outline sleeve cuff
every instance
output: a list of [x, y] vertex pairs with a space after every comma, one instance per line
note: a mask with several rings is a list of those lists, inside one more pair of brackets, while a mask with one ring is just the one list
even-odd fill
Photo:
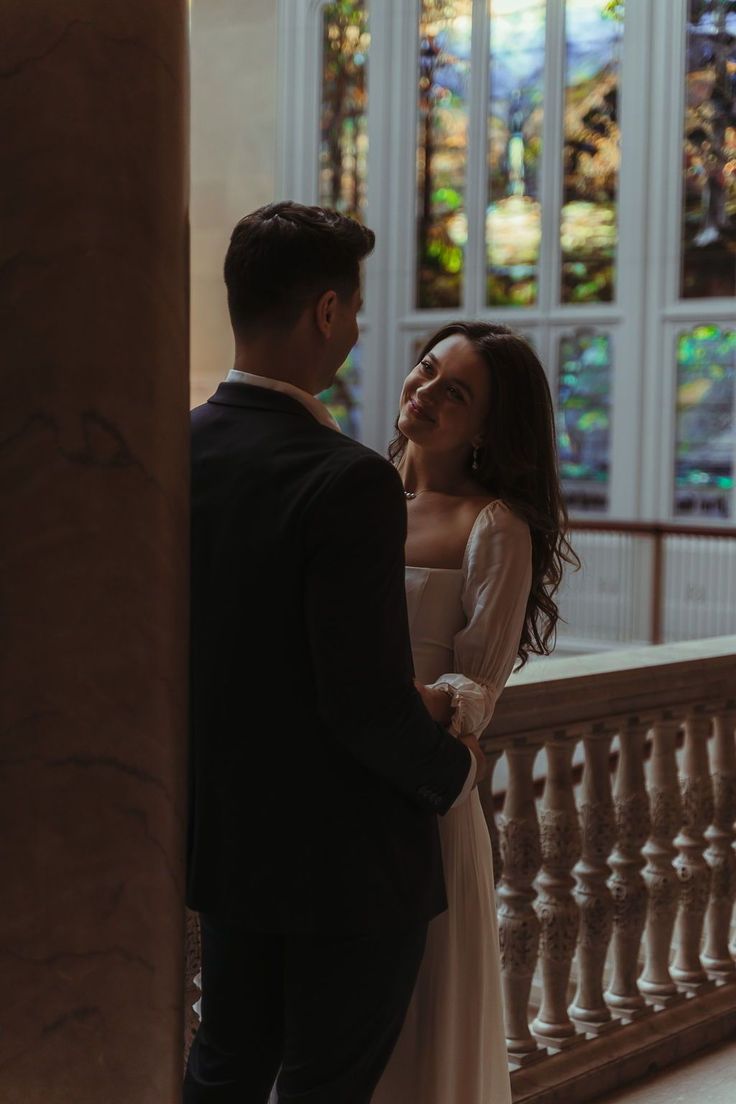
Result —
[[485, 730], [492, 717], [497, 694], [494, 688], [477, 683], [459, 674], [452, 673], [441, 676], [431, 687], [436, 688], [448, 686], [453, 690], [453, 700], [454, 714], [449, 730], [452, 735], [456, 736], [472, 734], [479, 735]]

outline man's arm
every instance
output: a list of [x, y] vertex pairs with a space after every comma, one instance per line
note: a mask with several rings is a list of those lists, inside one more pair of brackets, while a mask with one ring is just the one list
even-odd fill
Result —
[[414, 686], [406, 608], [404, 565], [406, 511], [400, 480], [390, 465], [375, 454], [362, 453], [326, 485], [309, 511], [305, 576], [305, 612], [320, 710], [332, 738], [368, 769], [381, 776], [422, 806], [443, 814], [464, 788], [474, 754], [429, 717]]

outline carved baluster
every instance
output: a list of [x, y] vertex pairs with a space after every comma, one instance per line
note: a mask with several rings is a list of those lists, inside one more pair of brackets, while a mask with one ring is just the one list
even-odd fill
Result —
[[576, 740], [568, 738], [557, 738], [546, 742], [548, 767], [540, 820], [543, 867], [537, 881], [539, 895], [535, 908], [540, 922], [540, 952], [543, 993], [541, 1006], [532, 1026], [535, 1038], [559, 1049], [581, 1039], [567, 1013], [567, 989], [576, 946], [579, 920], [578, 907], [572, 892], [575, 882], [571, 872], [580, 855], [580, 832], [572, 782], [571, 765]]
[[529, 995], [538, 952], [539, 924], [532, 904], [536, 895], [533, 882], [541, 863], [539, 831], [534, 799], [533, 780], [533, 766], [538, 747], [520, 747], [507, 749], [509, 772], [508, 787], [502, 815], [499, 819], [503, 876], [497, 891], [500, 947], [507, 1044], [509, 1059], [516, 1066], [526, 1065], [545, 1055], [546, 1051], [539, 1047], [529, 1031], [528, 1020]]
[[620, 753], [614, 789], [614, 802], [617, 836], [617, 843], [609, 861], [614, 873], [609, 881], [614, 903], [614, 920], [612, 941], [613, 971], [606, 997], [609, 1006], [625, 1018], [631, 1019], [646, 1013], [647, 1006], [637, 986], [638, 958], [647, 909], [647, 889], [641, 873], [645, 861], [641, 850], [648, 837], [650, 824], [648, 799], [645, 785], [643, 759], [646, 726], [633, 719], [620, 733]]
[[185, 1065], [191, 1044], [200, 1022], [201, 980], [201, 944], [199, 914], [187, 909], [184, 917], [185, 933], [184, 994], [185, 998], [184, 1011], [184, 1053], [183, 1060]]
[[684, 999], [670, 975], [669, 964], [673, 932], [679, 899], [680, 885], [673, 863], [677, 852], [673, 841], [682, 824], [682, 810], [676, 758], [676, 743], [680, 722], [671, 718], [656, 723], [652, 730], [652, 750], [649, 792], [651, 816], [651, 835], [644, 848], [647, 864], [643, 874], [649, 893], [649, 906], [646, 933], [646, 963], [638, 986], [654, 1005], [666, 1005]]
[[736, 711], [730, 710], [715, 716], [715, 731], [712, 749], [712, 779], [714, 794], [714, 809], [713, 822], [704, 835], [710, 844], [704, 855], [711, 871], [711, 893], [705, 922], [706, 940], [702, 962], [709, 974], [717, 978], [733, 979], [736, 967], [730, 953], [728, 944], [736, 887], [736, 857], [733, 850], [734, 833], [733, 828], [736, 817], [736, 746], [734, 742], [734, 730], [736, 726]]
[[615, 842], [616, 834], [609, 765], [611, 734], [602, 730], [585, 737], [585, 762], [581, 789], [580, 814], [582, 833], [582, 856], [574, 871], [577, 878], [575, 896], [580, 912], [580, 932], [578, 946], [578, 988], [569, 1012], [576, 1025], [589, 1033], [599, 1034], [621, 1024], [613, 1018], [603, 996], [603, 971], [612, 929], [613, 901], [607, 882], [610, 872], [607, 860]]
[[708, 740], [711, 730], [711, 721], [707, 715], [698, 714], [687, 718], [685, 725], [685, 739], [680, 782], [683, 811], [683, 825], [675, 841], [679, 853], [675, 866], [681, 885], [679, 908], [675, 933], [676, 956], [671, 971], [673, 978], [682, 986], [689, 989], [701, 989], [709, 983], [700, 961], [700, 948], [704, 918], [710, 891], [710, 869], [704, 858], [705, 845], [704, 832], [713, 818], [713, 789], [709, 771], [708, 752]]
[[484, 750], [488, 766], [488, 776], [479, 787], [479, 795], [491, 842], [493, 864], [494, 884], [498, 885], [501, 876], [502, 864], [500, 852], [499, 834], [496, 819], [493, 798], [493, 781], [495, 769], [502, 752], [498, 750]]

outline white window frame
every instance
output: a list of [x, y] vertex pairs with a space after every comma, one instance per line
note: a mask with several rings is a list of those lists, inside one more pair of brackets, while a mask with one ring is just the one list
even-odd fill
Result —
[[[674, 519], [675, 341], [681, 330], [706, 323], [734, 324], [735, 299], [679, 300], [682, 183], [681, 162], [685, 100], [684, 70], [687, 0], [627, 0], [618, 102], [622, 141], [618, 199], [617, 296], [613, 303], [570, 305], [559, 304], [564, 56], [564, 0], [547, 0], [544, 138], [539, 191], [543, 198], [538, 304], [527, 308], [488, 308], [485, 304], [485, 242], [470, 232], [465, 259], [464, 304], [456, 310], [419, 310], [414, 307], [416, 263], [416, 83], [420, 0], [368, 0], [371, 40], [368, 68], [368, 179], [366, 221], [377, 233], [376, 250], [366, 265], [365, 304], [360, 321], [364, 362], [363, 440], [383, 453], [392, 433], [398, 397], [416, 339], [458, 316], [504, 322], [531, 337], [548, 372], [554, 397], [559, 337], [581, 328], [610, 334], [613, 342], [610, 460], [607, 516], [623, 519]], [[279, 0], [279, 94], [278, 194], [307, 203], [317, 202], [322, 14], [328, 0]], [[488, 66], [488, 0], [474, 0], [466, 203], [469, 227], [482, 226], [487, 201], [485, 159]], [[730, 520], [698, 518], [698, 524], [733, 524], [736, 513], [735, 489]], [[673, 92], [672, 73], [682, 75]]]

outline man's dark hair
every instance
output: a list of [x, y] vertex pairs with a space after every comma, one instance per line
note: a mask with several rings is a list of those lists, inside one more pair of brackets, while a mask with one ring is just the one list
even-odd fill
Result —
[[232, 234], [224, 265], [231, 321], [236, 334], [249, 335], [274, 327], [289, 328], [294, 325], [309, 301], [332, 289], [344, 300], [352, 296], [359, 285], [361, 260], [373, 250], [375, 234], [356, 221], [331, 210], [284, 201], [261, 207], [239, 221]]

